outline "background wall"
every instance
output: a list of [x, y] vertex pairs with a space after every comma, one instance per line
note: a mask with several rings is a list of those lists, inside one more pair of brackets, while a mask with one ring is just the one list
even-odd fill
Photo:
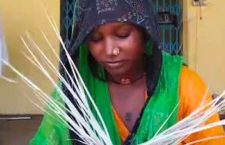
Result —
[[219, 93], [225, 89], [225, 30], [225, 20], [224, 16], [225, 12], [225, 1], [221, 0], [205, 0], [208, 2], [207, 5], [201, 8], [192, 6], [192, 0], [184, 0], [184, 54], [190, 67], [197, 71], [202, 77], [206, 83], [209, 87], [211, 92], [215, 93]]
[[[0, 0], [0, 17], [2, 18], [5, 36], [7, 44], [9, 55], [10, 63], [27, 76], [43, 88], [45, 92], [50, 93], [52, 89], [52, 87], [41, 74], [22, 54], [25, 50], [20, 37], [25, 35], [25, 31], [29, 31], [34, 40], [38, 43], [41, 48], [50, 59], [54, 62], [55, 66], [57, 66], [57, 60], [53, 56], [51, 52], [48, 48], [46, 43], [41, 35], [41, 31], [45, 32], [49, 40], [53, 45], [56, 51], [58, 51], [59, 47], [57, 39], [50, 26], [45, 15], [45, 8], [54, 19], [59, 27], [59, 19], [60, 7], [59, 0]], [[4, 72], [5, 76], [6, 76], [17, 81], [17, 83], [10, 83], [4, 80], [5, 79], [0, 79], [0, 114], [38, 114], [42, 112], [29, 101], [31, 100], [37, 102], [34, 95], [31, 92], [21, 81], [9, 68], [5, 68]]]

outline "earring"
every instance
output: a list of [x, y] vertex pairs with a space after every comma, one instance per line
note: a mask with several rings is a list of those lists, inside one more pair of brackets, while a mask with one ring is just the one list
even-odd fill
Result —
[[118, 47], [116, 47], [112, 49], [114, 50], [112, 51], [113, 55], [117, 56], [118, 54], [119, 56], [120, 50]]

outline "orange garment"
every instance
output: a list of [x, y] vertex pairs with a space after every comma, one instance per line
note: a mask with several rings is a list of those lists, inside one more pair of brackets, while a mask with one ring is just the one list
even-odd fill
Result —
[[[178, 120], [181, 120], [187, 116], [201, 105], [203, 99], [203, 103], [206, 103], [212, 100], [212, 98], [209, 94], [205, 99], [206, 92], [207, 94], [207, 89], [203, 82], [197, 74], [191, 70], [186, 67], [183, 67], [181, 73], [180, 83], [179, 94], [180, 106], [179, 104]], [[222, 127], [216, 127], [211, 129], [210, 129], [196, 133], [190, 136], [181, 143], [181, 145], [184, 144], [189, 143], [209, 137], [218, 136], [225, 136], [225, 133]], [[122, 120], [114, 109], [113, 110], [113, 111], [118, 130], [119, 133], [122, 141], [123, 143], [129, 135], [130, 133], [128, 129], [126, 127]], [[225, 145], [225, 137], [222, 138], [209, 140], [208, 141], [200, 142], [193, 145]], [[209, 119], [206, 123], [211, 123], [219, 120], [219, 119], [218, 115], [215, 115]]]

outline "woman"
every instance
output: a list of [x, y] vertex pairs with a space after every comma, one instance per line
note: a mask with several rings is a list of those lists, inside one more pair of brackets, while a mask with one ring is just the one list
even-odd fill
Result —
[[[168, 128], [194, 111], [200, 104], [207, 91], [205, 85], [195, 73], [183, 65], [183, 61], [181, 57], [177, 56], [172, 56], [159, 50], [159, 35], [158, 28], [153, 11], [151, 0], [87, 0], [78, 2], [76, 9], [76, 14], [74, 34], [74, 42], [69, 52], [77, 65], [84, 81], [92, 96], [103, 118], [112, 141], [114, 145], [127, 144], [137, 144], [142, 143], [152, 138], [168, 117], [171, 116], [164, 126], [163, 130]], [[65, 128], [47, 115], [45, 115], [43, 122], [31, 144], [59, 144], [57, 145], [81, 144], [77, 135]], [[208, 137], [224, 135], [224, 131], [221, 127], [217, 127], [192, 135], [183, 141], [183, 144]], [[225, 143], [225, 139], [217, 139], [204, 142], [201, 144], [216, 145]], [[69, 65], [63, 51], [61, 55], [62, 60], [69, 70]], [[65, 86], [62, 86], [63, 90], [72, 101], [72, 98]], [[218, 116], [216, 115], [208, 120], [208, 122], [218, 121]], [[210, 101], [211, 97], [207, 96], [206, 101]], [[60, 73], [65, 74], [63, 68]], [[178, 103], [179, 108], [174, 111]], [[57, 94], [52, 95], [57, 97]]]

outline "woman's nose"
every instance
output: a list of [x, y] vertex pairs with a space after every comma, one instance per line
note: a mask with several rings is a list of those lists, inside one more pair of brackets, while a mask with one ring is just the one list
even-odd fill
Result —
[[116, 47], [117, 49], [116, 43], [112, 38], [108, 38], [107, 40], [106, 38], [105, 47], [105, 51], [106, 55], [110, 56], [114, 56], [115, 55], [114, 50]]

